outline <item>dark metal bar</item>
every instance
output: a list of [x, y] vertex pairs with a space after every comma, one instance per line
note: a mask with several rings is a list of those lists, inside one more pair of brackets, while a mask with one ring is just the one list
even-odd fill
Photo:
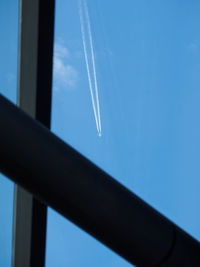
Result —
[[172, 266], [193, 267], [200, 266], [200, 247], [198, 242], [175, 225], [107, 174], [101, 170], [49, 131], [49, 130], [20, 110], [0, 95], [0, 170], [6, 175], [37, 197], [46, 204], [49, 205], [86, 231], [102, 242], [130, 262], [139, 266]]
[[[51, 108], [51, 95], [52, 73], [53, 36], [54, 22], [54, 0], [20, 0], [20, 29], [19, 72], [18, 103], [21, 108], [32, 117], [43, 123], [46, 127], [50, 128]], [[13, 243], [13, 267], [43, 267], [45, 259], [46, 225], [46, 218], [47, 210], [46, 206], [21, 187], [16, 185], [15, 188], [14, 234]]]

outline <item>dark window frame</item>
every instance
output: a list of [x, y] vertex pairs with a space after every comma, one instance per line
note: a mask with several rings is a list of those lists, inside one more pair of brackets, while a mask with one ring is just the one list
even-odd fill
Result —
[[[18, 86], [18, 106], [33, 118], [37, 120], [50, 129], [51, 113], [52, 81], [52, 61], [53, 47], [54, 21], [55, 0], [20, 0], [20, 20], [19, 43]], [[13, 247], [13, 254], [12, 267], [24, 267], [33, 266], [42, 267], [45, 263], [45, 255], [47, 207], [32, 195], [16, 184], [15, 189], [14, 216]]]

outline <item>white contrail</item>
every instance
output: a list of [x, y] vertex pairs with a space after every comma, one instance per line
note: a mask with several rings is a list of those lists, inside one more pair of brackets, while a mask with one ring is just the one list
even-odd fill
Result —
[[94, 51], [93, 40], [91, 30], [89, 14], [86, 0], [83, 0], [85, 9], [86, 17], [87, 24], [89, 37], [91, 53], [92, 58], [93, 72], [94, 77], [95, 91], [96, 99], [97, 111], [99, 126], [99, 135], [101, 135], [101, 124], [100, 109], [99, 102], [98, 89], [97, 78], [96, 71], [95, 60]]
[[90, 72], [89, 65], [88, 55], [86, 45], [85, 31], [84, 27], [83, 12], [81, 0], [79, 0], [79, 11], [80, 17], [81, 31], [83, 44], [85, 60], [86, 64], [87, 71], [88, 77], [89, 85], [91, 96], [93, 109], [96, 123], [96, 125], [98, 133], [100, 133], [99, 124], [99, 120], [97, 118], [97, 114], [95, 104], [93, 90], [91, 78]]

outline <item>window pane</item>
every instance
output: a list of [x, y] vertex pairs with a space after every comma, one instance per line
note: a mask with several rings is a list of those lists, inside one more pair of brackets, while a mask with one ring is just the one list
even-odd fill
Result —
[[[18, 35], [18, 0], [0, 0], [0, 34], [1, 38], [0, 47], [0, 58], [1, 62], [0, 67], [0, 92], [6, 97], [13, 102], [16, 103], [17, 89], [17, 67]], [[0, 230], [0, 266], [10, 267], [12, 260], [12, 252], [13, 212], [14, 190], [14, 184], [4, 176], [0, 172]]]
[[[56, 10], [56, 23], [54, 61], [54, 82], [52, 124], [52, 130], [59, 136], [99, 166], [195, 237], [200, 239], [199, 191], [200, 185], [199, 175], [200, 139], [199, 112], [200, 86], [200, 37], [199, 33], [200, 19], [200, 1], [156, 0], [146, 0], [106, 1], [98, 0], [64, 1], [58, 0]], [[62, 230], [68, 237], [65, 242], [65, 248], [71, 256], [73, 250], [69, 244], [74, 237], [67, 226]], [[49, 227], [48, 236], [52, 243], [56, 235], [54, 229]], [[53, 224], [57, 216], [49, 216], [49, 225]], [[77, 255], [82, 252], [77, 248]], [[54, 246], [58, 246], [58, 242], [54, 242]], [[47, 249], [47, 259], [50, 254]], [[82, 242], [77, 238], [77, 243]]]
[[5, 97], [9, 98], [12, 102], [16, 103], [17, 91], [17, 63], [18, 55], [17, 57], [18, 47], [18, 6], [19, 0], [0, 0], [0, 34], [1, 38], [0, 47], [0, 57], [1, 61], [0, 68], [0, 91]]
[[1, 217], [0, 224], [0, 230], [1, 228], [0, 235], [0, 266], [10, 267], [11, 266], [12, 254], [12, 236], [13, 214], [13, 202], [14, 188], [14, 184], [4, 176], [0, 173], [0, 219]]

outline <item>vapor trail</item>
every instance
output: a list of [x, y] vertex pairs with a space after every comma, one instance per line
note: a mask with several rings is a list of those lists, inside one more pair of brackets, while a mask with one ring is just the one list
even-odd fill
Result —
[[97, 114], [95, 104], [93, 90], [91, 78], [89, 66], [88, 53], [87, 54], [86, 41], [84, 25], [83, 12], [81, 0], [79, 0], [79, 13], [80, 17], [81, 31], [83, 44], [85, 60], [86, 64], [87, 71], [89, 84], [90, 91], [91, 95], [92, 103], [95, 119], [97, 130], [100, 135], [99, 123], [99, 119], [97, 119]]
[[83, 0], [84, 4], [85, 11], [86, 15], [86, 19], [87, 23], [89, 37], [90, 45], [92, 60], [93, 71], [94, 79], [95, 91], [96, 97], [97, 113], [99, 125], [99, 135], [101, 135], [101, 124], [100, 109], [99, 102], [98, 87], [97, 80], [96, 69], [95, 60], [94, 51], [93, 40], [91, 30], [91, 28], [89, 14], [86, 0]]

